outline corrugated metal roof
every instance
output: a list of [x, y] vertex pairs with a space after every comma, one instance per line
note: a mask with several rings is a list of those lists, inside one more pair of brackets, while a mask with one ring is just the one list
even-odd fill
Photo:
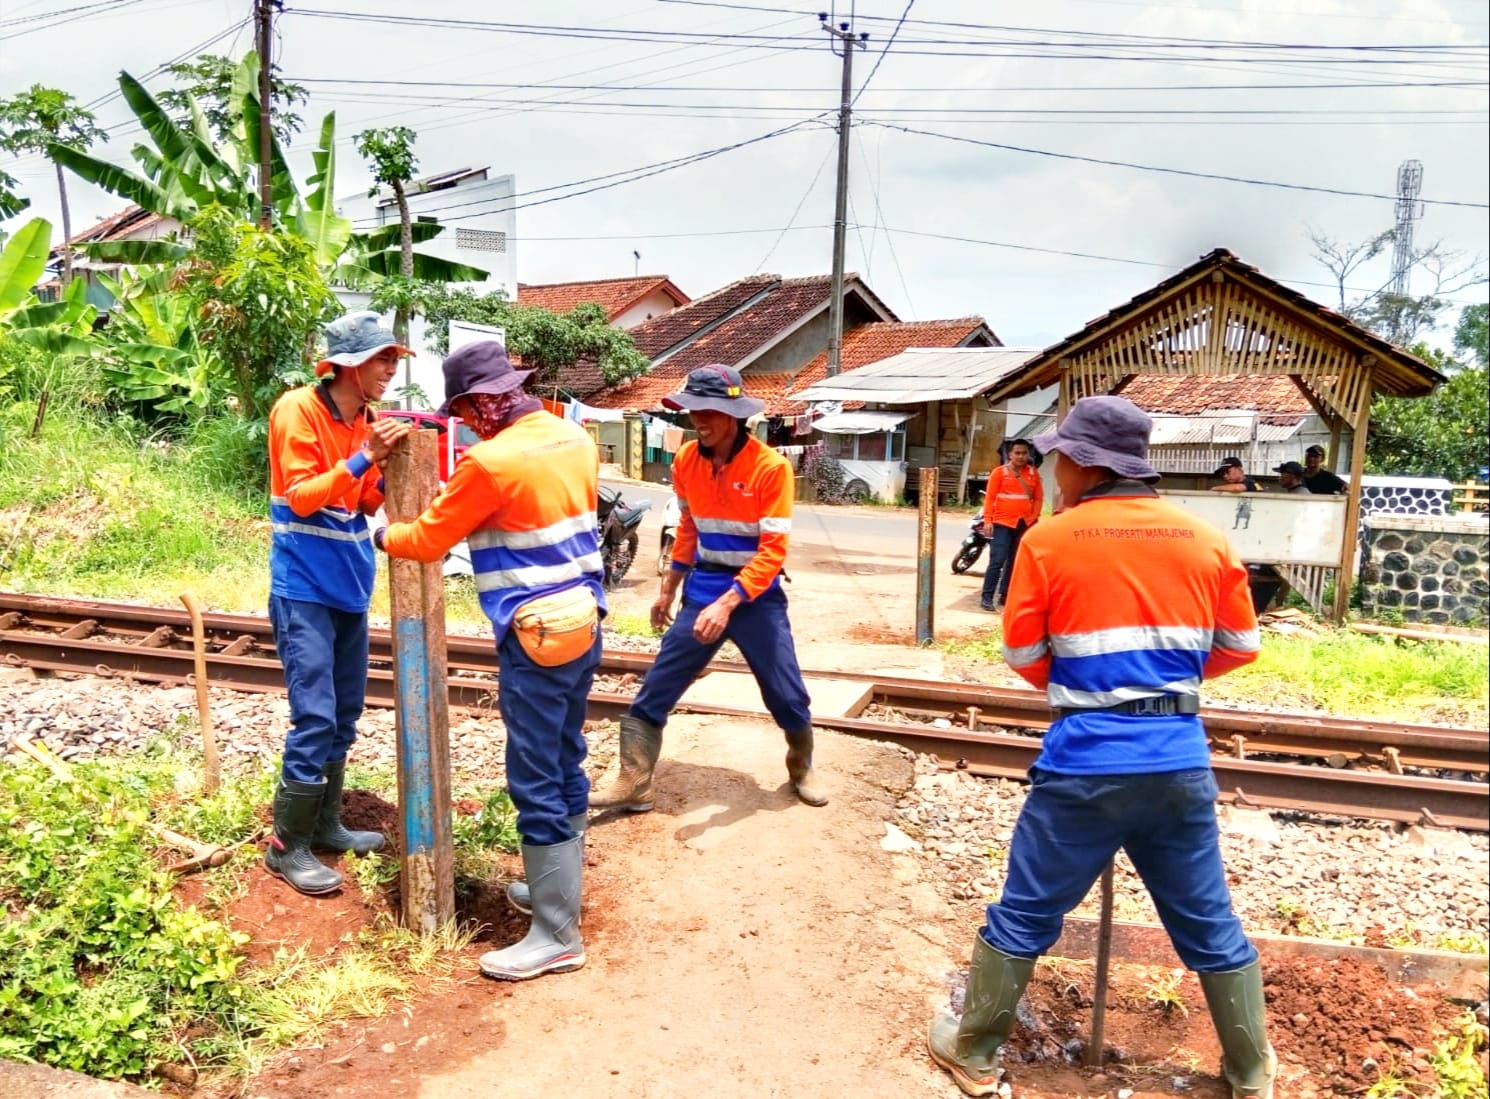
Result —
[[812, 424], [815, 430], [828, 434], [865, 434], [889, 431], [917, 414], [913, 412], [902, 413], [882, 411], [853, 411], [823, 416]]
[[891, 405], [913, 405], [930, 401], [967, 399], [975, 396], [1021, 367], [1037, 354], [1041, 349], [1025, 347], [911, 349], [815, 385], [795, 395], [799, 401], [860, 401]]
[[[1182, 416], [1154, 415], [1149, 446], [1224, 444], [1249, 444], [1254, 438], [1253, 416], [1245, 412], [1208, 415]], [[1272, 423], [1261, 420], [1255, 424], [1255, 439], [1260, 443], [1285, 441], [1297, 434], [1305, 420], [1301, 416], [1295, 423]]]

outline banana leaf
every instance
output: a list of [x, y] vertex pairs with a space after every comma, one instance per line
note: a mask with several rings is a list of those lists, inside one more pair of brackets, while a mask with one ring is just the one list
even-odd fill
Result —
[[307, 180], [312, 189], [305, 200], [305, 206], [296, 219], [298, 232], [314, 247], [318, 263], [324, 266], [332, 264], [345, 250], [352, 235], [352, 220], [336, 215], [333, 191], [335, 183], [335, 115], [332, 111], [323, 118], [319, 144], [313, 155], [316, 172]]
[[190, 221], [195, 212], [195, 207], [171, 196], [165, 188], [124, 168], [60, 144], [53, 143], [48, 146], [48, 157], [87, 182], [93, 183], [111, 193], [134, 203], [150, 212], [174, 218], [184, 223]]
[[10, 314], [22, 305], [31, 297], [34, 286], [44, 273], [50, 250], [51, 225], [46, 219], [33, 218], [13, 234], [0, 253], [0, 317]]
[[119, 240], [88, 243], [80, 246], [80, 250], [90, 258], [103, 262], [134, 265], [177, 264], [190, 253], [189, 247], [176, 241], [166, 240]]

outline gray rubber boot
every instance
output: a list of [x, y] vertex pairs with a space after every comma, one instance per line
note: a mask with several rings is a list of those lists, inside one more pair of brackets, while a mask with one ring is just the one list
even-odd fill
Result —
[[945, 1012], [932, 1021], [928, 1037], [928, 1049], [934, 1061], [952, 1074], [955, 1083], [969, 1096], [995, 1095], [1000, 1083], [999, 1050], [1011, 1033], [1016, 1017], [1016, 1008], [1035, 967], [1035, 960], [1015, 957], [992, 947], [978, 934], [968, 979], [962, 1019]]
[[590, 809], [622, 808], [632, 812], [646, 812], [653, 808], [652, 782], [653, 774], [661, 749], [662, 729], [628, 714], [620, 717], [619, 772], [617, 779], [600, 790], [592, 790], [589, 799]]
[[786, 764], [789, 777], [800, 800], [811, 806], [822, 806], [828, 803], [828, 794], [817, 780], [812, 764], [814, 737], [812, 726], [805, 729], [785, 732], [788, 748]]
[[1231, 1087], [1233, 1099], [1272, 1099], [1276, 1072], [1276, 1056], [1266, 1037], [1264, 991], [1260, 963], [1256, 961], [1240, 970], [1198, 974], [1223, 1052], [1221, 1070]]
[[[512, 881], [506, 888], [506, 897], [512, 907], [525, 914], [531, 915], [531, 894], [526, 881]], [[579, 814], [569, 818], [570, 829], [578, 836], [584, 836], [587, 830], [588, 822], [588, 814]]]
[[302, 783], [281, 778], [273, 804], [274, 832], [265, 851], [266, 868], [303, 894], [318, 895], [336, 891], [344, 879], [340, 873], [322, 864], [312, 852], [310, 844], [326, 788], [326, 780], [316, 783]]
[[360, 856], [380, 850], [385, 846], [385, 837], [379, 832], [346, 829], [341, 820], [341, 803], [345, 777], [346, 759], [326, 763], [322, 772], [326, 783], [311, 845], [316, 850], [354, 853]]
[[484, 954], [479, 960], [481, 972], [491, 978], [505, 980], [527, 980], [547, 973], [568, 971], [584, 966], [585, 954], [579, 928], [585, 838], [581, 835], [557, 845], [543, 846], [523, 845], [522, 854], [532, 902], [532, 923], [526, 936], [515, 945]]

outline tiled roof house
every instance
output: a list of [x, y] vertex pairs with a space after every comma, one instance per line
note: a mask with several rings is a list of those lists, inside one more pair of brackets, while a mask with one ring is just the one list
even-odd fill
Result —
[[690, 298], [667, 277], [655, 275], [549, 284], [518, 284], [518, 304], [542, 307], [562, 314], [585, 302], [600, 305], [614, 326], [628, 329], [653, 319], [689, 302]]

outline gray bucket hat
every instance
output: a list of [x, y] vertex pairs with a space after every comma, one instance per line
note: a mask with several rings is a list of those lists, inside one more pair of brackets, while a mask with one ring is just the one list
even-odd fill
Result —
[[316, 373], [322, 375], [332, 372], [336, 366], [357, 367], [363, 364], [376, 353], [391, 345], [402, 355], [415, 355], [413, 351], [398, 344], [393, 331], [382, 325], [380, 315], [371, 311], [360, 311], [346, 314], [326, 326], [324, 330], [327, 346], [327, 355], [317, 364]]
[[707, 410], [718, 411], [743, 420], [762, 412], [765, 406], [762, 400], [744, 395], [742, 377], [738, 371], [722, 364], [709, 364], [695, 369], [689, 373], [682, 391], [663, 397], [661, 402], [665, 408], [677, 411], [690, 411]]
[[1148, 444], [1152, 426], [1151, 418], [1128, 399], [1115, 396], [1098, 396], [1078, 399], [1056, 431], [1037, 436], [1033, 443], [1042, 452], [1060, 452], [1079, 466], [1107, 468], [1125, 478], [1149, 482], [1160, 480], [1161, 475], [1147, 461]]

